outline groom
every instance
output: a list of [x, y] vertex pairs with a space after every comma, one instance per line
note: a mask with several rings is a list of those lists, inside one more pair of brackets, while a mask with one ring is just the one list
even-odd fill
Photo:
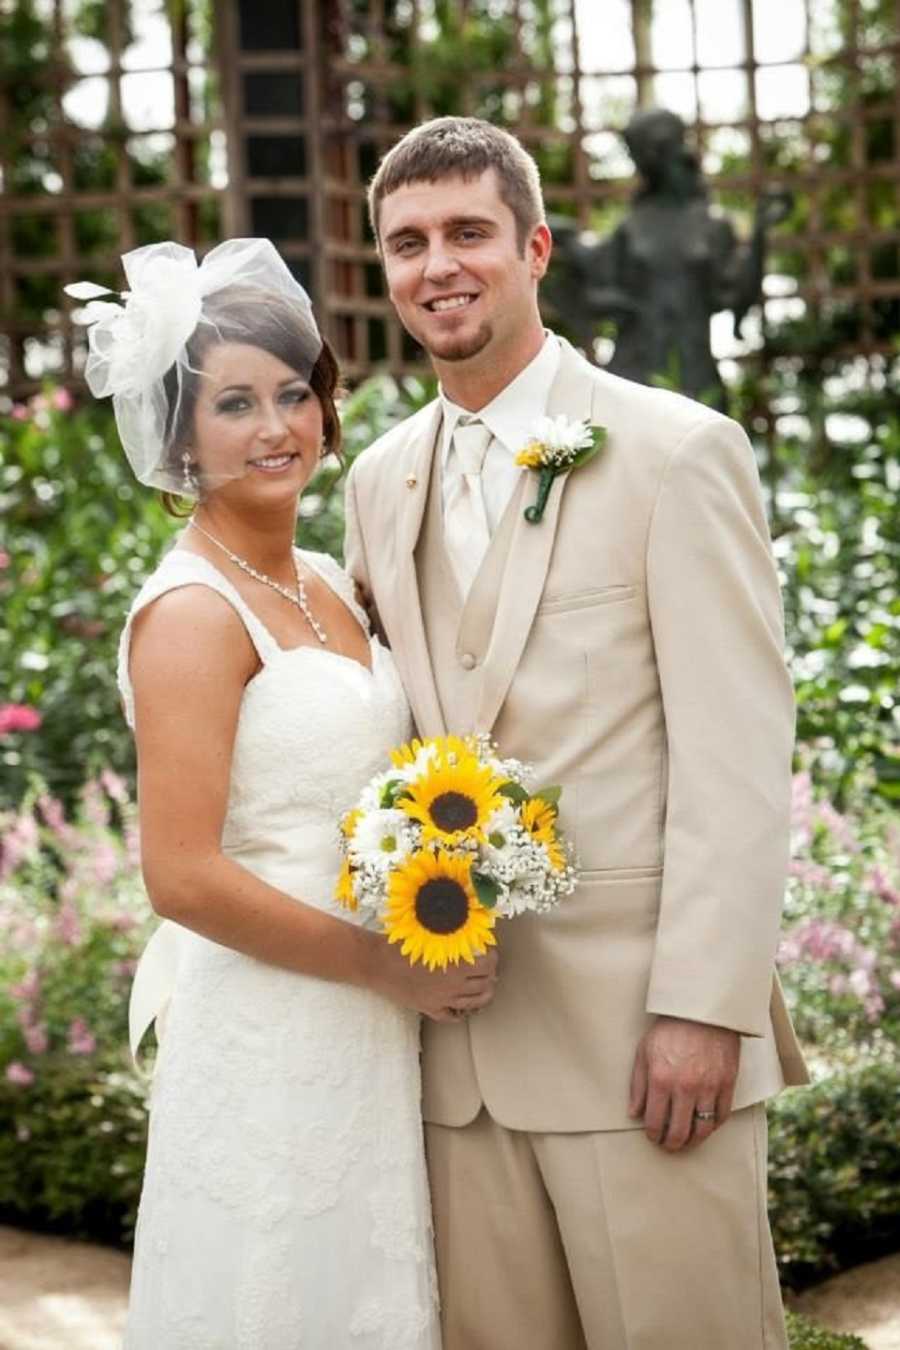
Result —
[[[552, 915], [503, 924], [500, 980], [493, 1004], [467, 1021], [425, 1024], [424, 1103], [446, 1350], [775, 1350], [786, 1342], [766, 1209], [766, 1097], [806, 1076], [773, 969], [786, 864], [793, 704], [782, 656], [782, 612], [752, 451], [738, 425], [693, 401], [603, 374], [542, 326], [536, 297], [551, 251], [536, 166], [515, 138], [477, 119], [441, 118], [411, 131], [386, 155], [370, 188], [370, 209], [392, 301], [405, 328], [427, 349], [441, 383], [439, 398], [375, 443], [355, 464], [347, 485], [347, 566], [372, 595], [402, 674], [420, 735], [490, 731], [504, 754], [533, 763], [539, 781], [563, 784], [562, 823], [577, 849], [580, 886]], [[591, 462], [555, 479], [542, 520], [532, 524], [522, 514], [535, 498], [538, 476], [514, 462], [545, 414], [605, 427], [607, 444]]]

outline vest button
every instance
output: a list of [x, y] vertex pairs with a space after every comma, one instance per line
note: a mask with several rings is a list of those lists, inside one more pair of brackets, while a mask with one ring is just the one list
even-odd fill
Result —
[[474, 669], [477, 663], [476, 657], [471, 653], [465, 652], [460, 657], [460, 663], [464, 670], [470, 671]]

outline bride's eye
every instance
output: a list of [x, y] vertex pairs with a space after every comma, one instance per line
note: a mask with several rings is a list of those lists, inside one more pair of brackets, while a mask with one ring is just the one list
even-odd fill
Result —
[[249, 406], [249, 402], [247, 398], [241, 395], [233, 395], [227, 397], [216, 404], [215, 409], [217, 413], [223, 413], [227, 414], [240, 412], [244, 410]]
[[283, 392], [281, 396], [281, 401], [291, 405], [299, 405], [305, 402], [309, 398], [310, 390], [305, 386], [296, 386]]

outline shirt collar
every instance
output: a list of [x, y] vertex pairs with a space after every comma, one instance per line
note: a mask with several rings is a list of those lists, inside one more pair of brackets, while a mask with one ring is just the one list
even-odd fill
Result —
[[453, 433], [461, 416], [475, 416], [487, 426], [495, 440], [501, 444], [511, 457], [518, 453], [532, 436], [536, 421], [546, 415], [550, 391], [558, 370], [560, 358], [559, 339], [552, 333], [545, 330], [545, 341], [535, 357], [491, 402], [475, 413], [469, 413], [451, 400], [440, 390], [443, 416], [442, 463], [446, 465]]

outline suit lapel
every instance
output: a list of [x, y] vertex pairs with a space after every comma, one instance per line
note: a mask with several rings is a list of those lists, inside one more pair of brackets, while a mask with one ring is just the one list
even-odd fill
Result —
[[[527, 472], [515, 492], [516, 518], [499, 594], [495, 623], [483, 667], [483, 677], [475, 724], [477, 730], [490, 731], [499, 714], [522, 655], [543, 591], [551, 561], [563, 497], [572, 474], [559, 475], [554, 481], [542, 521], [532, 525], [524, 519], [524, 509], [534, 498], [537, 486], [537, 475]], [[562, 342], [560, 366], [548, 400], [548, 415], [562, 414], [575, 419], [591, 419], [593, 384], [586, 364], [568, 343]]]
[[[397, 519], [396, 563], [397, 569], [395, 598], [391, 606], [393, 621], [390, 625], [392, 648], [413, 712], [418, 732], [423, 736], [444, 735], [446, 730], [436, 688], [425, 634], [414, 554], [429, 493], [430, 478], [437, 460], [436, 445], [441, 422], [441, 404], [436, 401], [421, 429], [417, 429], [398, 459], [402, 463], [403, 483]], [[412, 488], [406, 485], [414, 479]]]

